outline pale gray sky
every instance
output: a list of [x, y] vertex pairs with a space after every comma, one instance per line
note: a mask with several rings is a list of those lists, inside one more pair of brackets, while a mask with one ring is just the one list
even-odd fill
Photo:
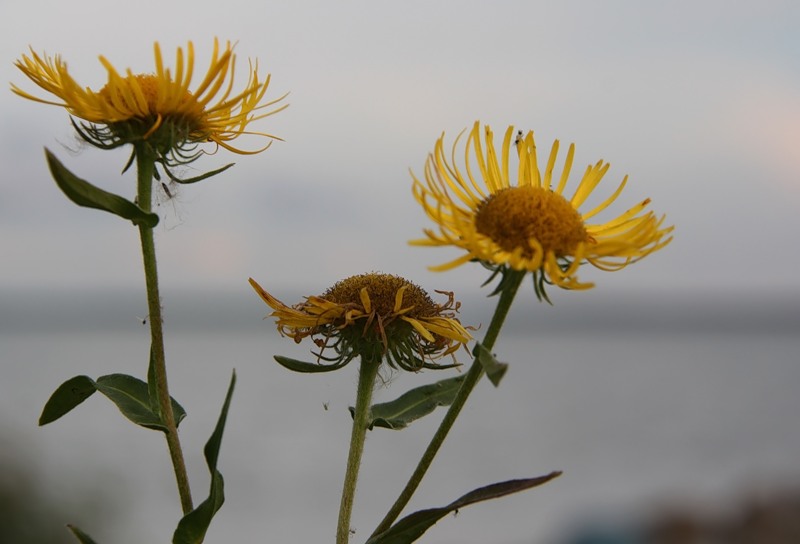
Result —
[[[613, 164], [601, 191], [611, 191], [626, 173], [631, 177], [619, 209], [650, 195], [655, 210], [676, 225], [675, 242], [665, 250], [618, 274], [589, 270], [582, 275], [608, 290], [657, 287], [667, 289], [776, 288], [800, 292], [796, 235], [800, 202], [800, 4], [794, 1], [708, 2], [347, 2], [143, 1], [117, 8], [98, 0], [77, 2], [4, 0], [0, 7], [0, 79], [38, 92], [11, 63], [29, 48], [63, 55], [78, 80], [97, 89], [106, 75], [96, 57], [101, 53], [120, 69], [152, 70], [152, 41], [159, 40], [168, 59], [190, 39], [195, 43], [199, 68], [204, 69], [214, 36], [237, 41], [240, 79], [250, 57], [258, 57], [262, 71], [272, 72], [271, 96], [290, 91], [291, 108], [255, 126], [286, 138], [261, 155], [245, 157], [224, 153], [198, 161], [193, 167], [202, 172], [234, 160], [237, 166], [219, 177], [182, 189], [176, 199], [161, 206], [166, 216], [156, 234], [164, 288], [243, 289], [249, 275], [277, 294], [289, 288], [316, 293], [343, 277], [372, 269], [401, 274], [429, 289], [475, 289], [486, 276], [477, 264], [446, 274], [427, 272], [426, 266], [454, 258], [456, 250], [409, 247], [406, 242], [430, 225], [411, 196], [409, 168], [419, 173], [442, 130], [451, 139], [478, 118], [501, 133], [508, 124], [535, 131], [540, 146], [548, 147], [554, 138], [577, 144], [574, 174], [602, 158]], [[118, 175], [128, 155], [85, 149], [74, 155], [76, 144], [65, 110], [22, 100], [8, 91], [0, 93], [2, 120], [0, 199], [0, 283], [4, 288], [81, 287], [142, 287], [137, 235], [133, 227], [108, 214], [75, 207], [61, 195], [47, 173], [41, 148], [48, 146], [79, 176], [131, 197], [134, 177]]]
[[[800, 191], [800, 1], [459, 1], [149, 0], [0, 0], [0, 128], [0, 331], [5, 390], [0, 391], [12, 429], [26, 429], [20, 447], [32, 472], [94, 482], [116, 474], [127, 453], [145, 460], [149, 445], [99, 401], [93, 426], [73, 415], [44, 432], [33, 427], [40, 405], [56, 384], [78, 372], [126, 371], [147, 357], [146, 328], [133, 319], [145, 301], [137, 231], [110, 214], [75, 207], [58, 191], [45, 166], [43, 147], [51, 148], [77, 175], [132, 198], [134, 176], [119, 176], [128, 153], [80, 149], [63, 109], [23, 100], [7, 90], [11, 82], [38, 93], [12, 63], [29, 49], [62, 55], [79, 81], [96, 89], [106, 83], [99, 53], [120, 69], [152, 70], [152, 42], [159, 40], [166, 57], [193, 39], [201, 72], [216, 37], [236, 41], [241, 79], [252, 56], [272, 75], [271, 97], [290, 91], [291, 108], [255, 126], [285, 138], [263, 154], [247, 157], [221, 153], [196, 162], [188, 176], [235, 160], [237, 166], [220, 176], [185, 188], [158, 208], [165, 214], [156, 239], [171, 340], [175, 395], [190, 410], [191, 423], [182, 430], [190, 468], [207, 481], [201, 449], [219, 406], [205, 401], [222, 391], [234, 360], [241, 377], [222, 453], [231, 500], [211, 526], [216, 535], [257, 534], [268, 523], [273, 535], [295, 535], [298, 519], [307, 534], [326, 534], [335, 519], [313, 514], [337, 499], [340, 473], [312, 459], [330, 459], [331, 452], [317, 446], [347, 427], [353, 373], [332, 373], [314, 386], [265, 362], [272, 352], [305, 358], [309, 348], [275, 340], [274, 325], [257, 320], [268, 311], [250, 291], [248, 275], [289, 304], [300, 293], [316, 294], [343, 277], [371, 270], [401, 274], [427, 289], [455, 290], [470, 324], [487, 323], [489, 303], [470, 305], [487, 273], [478, 265], [438, 274], [425, 268], [457, 256], [457, 250], [408, 247], [430, 224], [412, 197], [409, 168], [419, 174], [442, 131], [451, 139], [479, 118], [501, 133], [508, 124], [535, 131], [540, 148], [548, 149], [554, 137], [577, 146], [572, 184], [586, 165], [603, 158], [613, 165], [598, 192], [607, 196], [626, 173], [631, 177], [616, 212], [648, 196], [677, 228], [672, 246], [619, 273], [585, 270], [581, 278], [597, 282], [596, 290], [573, 295], [550, 292], [557, 309], [541, 312], [529, 291], [502, 349], [504, 361], [531, 361], [528, 329], [537, 332], [536, 364], [519, 364], [499, 397], [488, 384], [471, 399], [477, 425], [452, 435], [445, 456], [417, 497], [419, 508], [443, 504], [467, 490], [503, 477], [485, 476], [485, 450], [511, 412], [526, 418], [500, 467], [512, 478], [563, 467], [566, 476], [544, 494], [482, 505], [464, 518], [476, 523], [436, 528], [439, 538], [479, 537], [507, 529], [510, 541], [573, 518], [576, 510], [680, 490], [765, 482], [763, 473], [785, 482], [797, 452], [792, 384], [797, 383], [794, 336], [676, 335], [677, 328], [707, 331], [796, 327], [800, 262], [797, 239]], [[404, 481], [402, 450], [389, 437], [371, 442], [361, 500], [388, 480], [396, 490]], [[154, 522], [129, 534], [169, 534], [176, 514], [156, 499], [132, 503], [125, 520]], [[119, 289], [124, 310], [111, 312], [89, 301], [69, 319], [76, 297]], [[124, 456], [94, 457], [89, 433], [123, 427], [110, 440]], [[356, 505], [359, 538], [385, 509], [380, 499]], [[172, 476], [150, 469], [137, 472], [130, 497]], [[47, 479], [48, 493], [75, 498], [70, 479]], [[270, 334], [230, 336], [247, 318]], [[286, 424], [283, 411], [271, 408], [289, 401], [303, 427]], [[422, 422], [410, 439], [423, 448], [432, 422]], [[181, 300], [173, 294], [189, 288], [221, 293]], [[630, 288], [637, 303], [604, 304]], [[31, 290], [68, 289], [67, 294], [30, 296]], [[655, 290], [670, 295], [670, 304], [646, 296]], [[49, 323], [68, 334], [40, 336]], [[68, 329], [98, 322], [86, 335]], [[571, 310], [590, 298], [592, 311]], [[253, 299], [248, 309], [230, 292]], [[129, 336], [107, 334], [118, 323]], [[716, 297], [720, 290], [753, 298]], [[573, 335], [574, 329], [602, 334]]]

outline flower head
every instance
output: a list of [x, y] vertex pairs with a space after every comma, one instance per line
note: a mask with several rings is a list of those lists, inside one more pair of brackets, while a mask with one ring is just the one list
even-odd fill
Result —
[[[646, 199], [614, 218], [594, 225], [588, 221], [607, 208], [620, 194], [627, 181], [627, 175], [611, 195], [593, 209], [581, 213], [580, 208], [603, 178], [609, 167], [603, 160], [588, 166], [572, 196], [566, 196], [565, 191], [574, 155], [574, 144], [570, 145], [561, 175], [554, 179], [554, 170], [559, 147], [558, 139], [552, 146], [543, 175], [538, 166], [537, 151], [532, 131], [525, 134], [510, 127], [506, 130], [500, 155], [496, 152], [491, 129], [486, 125], [482, 137], [480, 124], [476, 122], [468, 135], [464, 152], [464, 171], [456, 165], [456, 151], [460, 137], [456, 139], [449, 162], [445, 155], [443, 136], [438, 139], [434, 151], [425, 162], [425, 182], [414, 177], [413, 194], [427, 214], [438, 225], [438, 230], [424, 229], [426, 238], [412, 241], [415, 245], [458, 247], [466, 252], [453, 261], [437, 266], [432, 270], [447, 270], [475, 259], [495, 272], [508, 270], [533, 272], [537, 295], [544, 296], [544, 282], [571, 289], [585, 289], [594, 286], [577, 279], [578, 266], [587, 262], [603, 270], [618, 270], [665, 246], [671, 239], [672, 226], [663, 227], [664, 217], [657, 218], [652, 211], [644, 212], [651, 199]], [[510, 173], [510, 156], [513, 152], [519, 159], [513, 183]]]
[[[73, 116], [84, 121], [79, 126], [73, 122], [80, 134], [89, 142], [104, 148], [116, 147], [123, 144], [145, 141], [162, 157], [171, 154], [174, 163], [185, 163], [196, 158], [195, 148], [199, 143], [210, 142], [236, 153], [244, 154], [257, 153], [267, 148], [276, 137], [266, 133], [246, 131], [249, 123], [281, 111], [287, 104], [269, 109], [285, 97], [269, 101], [263, 100], [271, 77], [267, 75], [262, 81], [258, 74], [258, 64], [252, 65], [247, 85], [241, 92], [233, 93], [235, 58], [230, 41], [222, 50], [216, 38], [209, 67], [201, 82], [190, 90], [194, 69], [194, 45], [189, 41], [185, 54], [182, 48], [177, 49], [175, 69], [165, 68], [159, 43], [154, 44], [155, 69], [153, 73], [135, 74], [129, 69], [121, 75], [104, 56], [98, 57], [108, 74], [108, 82], [98, 92], [82, 86], [73, 79], [61, 57], [41, 56], [31, 49], [31, 56], [24, 55], [15, 65], [37, 85], [61, 101], [51, 101], [37, 97], [12, 84], [12, 91], [25, 98], [39, 102], [63, 107]], [[247, 151], [234, 147], [230, 142], [243, 134], [255, 134], [269, 140], [261, 149]]]
[[[432, 361], [453, 353], [470, 339], [470, 335], [455, 316], [459, 306], [452, 293], [437, 291], [448, 296], [446, 304], [436, 304], [423, 289], [398, 276], [378, 273], [369, 273], [350, 277], [337, 283], [320, 296], [309, 296], [304, 302], [290, 307], [277, 300], [251, 278], [250, 283], [259, 295], [273, 310], [271, 315], [277, 319], [277, 328], [282, 335], [289, 336], [299, 343], [303, 338], [311, 336], [320, 351], [316, 354], [319, 359], [333, 362], [335, 367], [342, 367], [357, 356], [373, 361], [385, 358], [391, 367], [414, 371], [424, 368], [444, 368]], [[330, 358], [322, 353], [328, 348], [336, 354]]]

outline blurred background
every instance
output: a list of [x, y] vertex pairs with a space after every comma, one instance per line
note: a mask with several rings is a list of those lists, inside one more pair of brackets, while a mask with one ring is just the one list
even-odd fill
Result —
[[[161, 194], [157, 235], [173, 392], [190, 414], [181, 427], [197, 500], [207, 492], [202, 446], [212, 430], [233, 366], [241, 376], [220, 460], [229, 499], [212, 525], [208, 541], [325, 541], [335, 525], [356, 368], [318, 377], [293, 375], [270, 361], [273, 353], [308, 358], [308, 346], [280, 340], [246, 281], [250, 275], [287, 304], [321, 292], [341, 278], [373, 269], [402, 275], [429, 290], [452, 290], [463, 303], [463, 322], [487, 325], [493, 308], [480, 266], [433, 274], [426, 267], [456, 257], [456, 251], [408, 247], [429, 223], [410, 194], [411, 170], [419, 175], [441, 132], [451, 141], [478, 118], [501, 134], [507, 125], [534, 130], [540, 147], [576, 142], [573, 188], [585, 166], [602, 158], [613, 164], [598, 192], [609, 195], [626, 173], [631, 179], [614, 212], [645, 198], [677, 228], [670, 247], [619, 273], [582, 272], [598, 286], [587, 292], [550, 291], [554, 306], [537, 303], [531, 289], [520, 295], [496, 351], [513, 366], [499, 390], [482, 383], [411, 507], [444, 505], [468, 490], [494, 481], [564, 470], [563, 477], [531, 492], [470, 508], [432, 528], [424, 542], [638, 542], [679, 526], [679, 543], [699, 534], [727, 535], [724, 529], [780, 507], [796, 514], [800, 474], [800, 399], [800, 284], [796, 243], [800, 161], [800, 6], [791, 1], [731, 2], [405, 2], [141, 2], [121, 8], [93, 0], [72, 3], [5, 0], [0, 6], [0, 76], [45, 99], [12, 63], [29, 49], [63, 56], [77, 80], [97, 90], [106, 80], [99, 53], [121, 69], [152, 70], [152, 42], [159, 41], [170, 65], [176, 47], [195, 42], [198, 82], [216, 37], [236, 41], [241, 86], [249, 57], [272, 76], [271, 97], [289, 92], [290, 108], [256, 126], [285, 140], [253, 157], [216, 153], [191, 165], [187, 177], [236, 161], [236, 167], [209, 181]], [[159, 435], [127, 424], [110, 404], [95, 396], [63, 420], [41, 429], [35, 426], [42, 406], [56, 386], [73, 375], [124, 372], [144, 377], [148, 350], [142, 275], [136, 230], [111, 215], [75, 207], [57, 190], [48, 173], [41, 148], [48, 147], [77, 175], [132, 198], [135, 177], [120, 174], [129, 151], [103, 152], [79, 144], [63, 110], [0, 92], [0, 165], [0, 501], [36, 520], [9, 542], [35, 542], [31, 528], [50, 531], [41, 542], [71, 541], [63, 525], [74, 522], [102, 542], [164, 541], [180, 516], [165, 448]], [[438, 421], [438, 413], [400, 433], [379, 430], [369, 437], [354, 519], [355, 541], [365, 540], [405, 480]], [[390, 400], [409, 387], [445, 376], [394, 376], [378, 400]]]

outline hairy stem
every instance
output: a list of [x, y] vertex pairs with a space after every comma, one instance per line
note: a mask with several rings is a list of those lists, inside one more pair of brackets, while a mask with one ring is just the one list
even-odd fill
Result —
[[[146, 285], [150, 328], [151, 332], [151, 345], [158, 400], [162, 422], [166, 428], [165, 435], [176, 478], [182, 509], [184, 514], [193, 510], [191, 493], [183, 455], [169, 393], [165, 357], [164, 339], [153, 229], [140, 224], [139, 228]], [[149, 212], [152, 207], [152, 187], [155, 164], [153, 156], [145, 144], [138, 144], [135, 149], [138, 181], [137, 202], [140, 208]]]
[[347, 544], [349, 540], [351, 519], [357, 481], [370, 414], [370, 406], [376, 378], [381, 361], [376, 361], [362, 358], [360, 366], [350, 445], [341, 500], [337, 527], [336, 544]]
[[[384, 518], [373, 532], [372, 537], [389, 529], [408, 503], [418, 487], [472, 391], [484, 373], [481, 364], [476, 356], [473, 361], [458, 392], [403, 490]], [[489, 351], [493, 348], [526, 271], [508, 271], [508, 281], [501, 292], [497, 305], [483, 342], [483, 346]]]

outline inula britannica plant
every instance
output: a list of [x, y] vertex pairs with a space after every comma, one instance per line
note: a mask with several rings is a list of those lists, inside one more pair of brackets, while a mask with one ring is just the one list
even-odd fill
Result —
[[[280, 335], [309, 346], [310, 362], [274, 355], [281, 367], [299, 373], [352, 372], [355, 359], [358, 374], [347, 458], [335, 534], [336, 544], [348, 544], [356, 538], [351, 523], [366, 434], [399, 431], [444, 406], [442, 419], [416, 465], [396, 469], [411, 471], [406, 484], [371, 533], [357, 537], [368, 544], [407, 544], [418, 540], [443, 517], [469, 505], [537, 487], [559, 476], [560, 472], [493, 483], [468, 492], [448, 504], [402, 515], [483, 374], [496, 388], [512, 366], [498, 360], [493, 349], [522, 281], [530, 275], [534, 296], [550, 303], [553, 289], [583, 290], [595, 286], [585, 278], [586, 264], [602, 271], [618, 271], [667, 246], [674, 228], [649, 209], [650, 198], [611, 214], [628, 180], [627, 175], [587, 210], [586, 204], [604, 180], [610, 166], [602, 160], [588, 166], [576, 182], [570, 179], [576, 150], [572, 144], [559, 165], [559, 141], [554, 142], [541, 170], [533, 133], [507, 127], [497, 148], [492, 130], [477, 121], [446, 150], [444, 134], [437, 140], [420, 176], [412, 174], [412, 194], [432, 223], [412, 245], [444, 248], [456, 256], [438, 257], [432, 271], [446, 271], [474, 261], [486, 269], [497, 303], [489, 325], [462, 324], [457, 296], [449, 290], [428, 291], [401, 276], [371, 271], [337, 281], [292, 305], [283, 303], [251, 278], [249, 283], [268, 308]], [[30, 80], [48, 94], [43, 97], [12, 84], [12, 92], [29, 100], [64, 107], [79, 138], [103, 150], [131, 145], [131, 155], [122, 172], [136, 164], [137, 180], [133, 198], [106, 191], [72, 173], [48, 150], [46, 160], [57, 185], [74, 204], [115, 214], [139, 228], [151, 333], [149, 359], [145, 379], [121, 373], [91, 378], [81, 374], [60, 385], [45, 404], [39, 421], [42, 426], [61, 418], [97, 391], [113, 402], [130, 422], [165, 434], [183, 513], [171, 538], [174, 544], [203, 543], [210, 522], [224, 502], [223, 479], [218, 467], [219, 451], [236, 378], [233, 373], [217, 424], [204, 449], [211, 482], [207, 498], [195, 506], [177, 430], [187, 411], [169, 395], [153, 230], [160, 218], [153, 210], [154, 190], [165, 176], [175, 183], [194, 183], [221, 173], [232, 164], [185, 180], [175, 170], [221, 149], [244, 155], [259, 154], [278, 138], [255, 124], [287, 107], [282, 97], [266, 98], [270, 80], [252, 60], [244, 88], [235, 86], [233, 45], [215, 40], [208, 68], [196, 78], [194, 44], [176, 50], [174, 65], [166, 66], [158, 43], [154, 47], [155, 68], [150, 72], [119, 71], [104, 57], [99, 57], [109, 79], [95, 91], [76, 82], [62, 59], [30, 51], [15, 64]], [[402, 372], [421, 382], [389, 402], [372, 404], [376, 385], [391, 386], [391, 374]], [[71, 533], [83, 544], [95, 543], [85, 531], [70, 525]], [[269, 527], [247, 542], [270, 542]], [[486, 329], [480, 342], [473, 337], [477, 331]], [[422, 383], [433, 372], [441, 379]]]
[[491, 352], [516, 294], [525, 276], [530, 272], [536, 297], [549, 302], [546, 285], [554, 285], [567, 289], [588, 289], [594, 285], [577, 280], [578, 267], [587, 262], [603, 270], [618, 270], [669, 244], [673, 227], [664, 225], [664, 218], [645, 211], [651, 200], [640, 202], [614, 218], [597, 225], [588, 222], [615, 201], [627, 182], [627, 175], [607, 199], [583, 214], [579, 208], [598, 185], [609, 168], [602, 160], [588, 166], [569, 200], [564, 195], [567, 188], [575, 151], [574, 145], [570, 146], [560, 175], [554, 177], [559, 146], [558, 140], [553, 143], [544, 171], [540, 170], [533, 132], [524, 133], [510, 125], [506, 130], [498, 156], [491, 129], [475, 121], [462, 150], [457, 137], [449, 157], [445, 153], [444, 136], [440, 137], [425, 164], [424, 182], [414, 176], [413, 194], [437, 228], [424, 228], [425, 238], [411, 241], [413, 245], [455, 247], [463, 253], [455, 259], [430, 269], [444, 271], [469, 262], [478, 262], [492, 273], [484, 285], [499, 277], [497, 285], [491, 294], [500, 296], [482, 343], [476, 342], [473, 351], [475, 358], [439, 427], [404, 489], [376, 530], [377, 534], [388, 529], [409, 501], [471, 392], [484, 373], [496, 386], [509, 365], [497, 361]]
[[[230, 41], [223, 47], [215, 39], [212, 56], [200, 82], [196, 84], [194, 46], [190, 41], [185, 51], [178, 47], [174, 67], [165, 67], [159, 43], [154, 44], [155, 72], [135, 73], [129, 69], [121, 75], [106, 58], [101, 56], [100, 61], [107, 73], [107, 83], [97, 91], [82, 86], [71, 76], [66, 63], [60, 56], [50, 57], [31, 51], [15, 64], [30, 80], [56, 99], [40, 97], [12, 84], [12, 92], [28, 99], [65, 108], [78, 135], [88, 143], [104, 150], [131, 144], [131, 157], [124, 170], [137, 163], [137, 182], [133, 200], [102, 189], [70, 172], [50, 151], [45, 150], [48, 165], [57, 184], [69, 199], [80, 206], [107, 211], [133, 223], [139, 230], [143, 259], [151, 335], [150, 358], [145, 381], [126, 374], [111, 374], [94, 379], [80, 375], [62, 384], [49, 399], [40, 418], [41, 426], [54, 421], [73, 409], [97, 390], [108, 397], [132, 423], [164, 432], [175, 474], [183, 516], [174, 532], [173, 543], [202, 542], [211, 519], [224, 500], [222, 477], [216, 467], [219, 448], [235, 381], [234, 373], [217, 426], [205, 449], [211, 477], [211, 488], [208, 498], [195, 508], [177, 428], [187, 413], [169, 394], [153, 229], [160, 219], [153, 211], [153, 186], [161, 180], [160, 167], [169, 178], [179, 183], [197, 182], [219, 173], [232, 165], [189, 179], [178, 179], [171, 171], [172, 167], [187, 164], [220, 147], [239, 154], [254, 154], [266, 150], [276, 137], [264, 132], [253, 132], [249, 128], [252, 123], [285, 109], [282, 98], [266, 100], [270, 77], [259, 74], [257, 62], [251, 63], [248, 81], [243, 90], [235, 91], [234, 70], [236, 60]], [[235, 148], [234, 140], [248, 134], [262, 139], [262, 143], [254, 149]], [[80, 542], [91, 543], [91, 538], [78, 527], [69, 526]]]
[[[389, 274], [369, 273], [347, 278], [335, 284], [320, 296], [312, 296], [294, 307], [288, 307], [273, 297], [251, 278], [250, 283], [265, 302], [274, 310], [271, 315], [277, 319], [278, 331], [298, 342], [309, 336], [315, 339], [318, 350], [315, 355], [321, 364], [306, 363], [276, 356], [278, 362], [290, 369], [302, 372], [319, 372], [339, 369], [358, 356], [360, 360], [359, 379], [353, 417], [352, 432], [337, 530], [337, 542], [348, 542], [356, 484], [367, 430], [375, 425], [377, 410], [371, 406], [372, 393], [383, 361], [391, 368], [415, 372], [424, 369], [440, 369], [455, 366], [435, 364], [436, 359], [452, 354], [470, 339], [470, 335], [456, 317], [456, 306], [452, 293], [445, 293], [448, 297], [446, 304], [436, 304], [424, 290], [406, 279]], [[326, 356], [325, 350], [334, 354]]]

